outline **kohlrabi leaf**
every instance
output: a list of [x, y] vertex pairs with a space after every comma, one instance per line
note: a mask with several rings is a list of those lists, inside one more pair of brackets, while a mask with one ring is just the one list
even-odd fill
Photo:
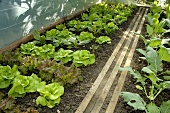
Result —
[[152, 16], [146, 15], [146, 19], [148, 23], [152, 26], [154, 26], [154, 23], [151, 17]]
[[119, 67], [119, 70], [123, 71], [126, 70], [130, 72], [130, 75], [131, 73], [136, 80], [137, 78], [137, 82], [139, 82], [143, 85], [145, 85], [145, 80], [147, 79], [143, 76], [141, 76], [141, 74], [137, 71], [133, 71], [131, 67], [128, 66], [123, 68]]
[[161, 41], [163, 41], [159, 38], [153, 38], [149, 40], [149, 46], [154, 48], [155, 47], [159, 47], [161, 45]]
[[147, 113], [160, 113], [159, 107], [158, 107], [153, 103], [148, 104], [146, 105], [147, 111]]
[[125, 102], [127, 102], [127, 104], [131, 106], [136, 110], [145, 110], [146, 103], [145, 102], [140, 96], [139, 94], [128, 92], [121, 92], [121, 94], [120, 94], [124, 99]]
[[161, 48], [160, 46], [160, 50], [159, 48], [158, 52], [160, 59], [165, 61], [170, 62], [170, 49], [162, 46]]
[[162, 89], [162, 90], [166, 89], [170, 89], [170, 81], [164, 81], [159, 84], [159, 89], [163, 88]]
[[167, 101], [162, 103], [160, 107], [160, 109], [161, 113], [170, 113], [170, 100]]
[[146, 51], [145, 51], [142, 49], [136, 49], [137, 51], [146, 57], [147, 54]]
[[146, 77], [151, 80], [153, 84], [157, 85], [157, 81], [161, 80], [153, 73], [151, 73], [147, 76]]
[[158, 55], [156, 51], [152, 48], [148, 46], [147, 49], [147, 54], [146, 59], [149, 64], [149, 66], [146, 66], [149, 68], [153, 71], [157, 73], [158, 71], [162, 71], [161, 64], [161, 60]]
[[148, 32], [149, 36], [152, 36], [153, 34], [153, 27], [151, 27], [151, 26], [147, 24], [147, 34]]

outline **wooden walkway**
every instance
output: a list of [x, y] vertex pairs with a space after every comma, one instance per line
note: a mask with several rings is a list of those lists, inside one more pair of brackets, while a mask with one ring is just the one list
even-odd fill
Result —
[[[85, 97], [82, 101], [77, 110], [75, 113], [114, 113], [115, 108], [122, 88], [127, 74], [127, 71], [120, 72], [118, 71], [118, 67], [123, 66], [129, 66], [133, 57], [134, 52], [136, 48], [136, 46], [138, 42], [139, 36], [134, 35], [133, 32], [137, 32], [140, 33], [142, 29], [144, 23], [145, 17], [148, 11], [148, 8], [140, 7], [139, 9], [128, 28], [124, 33], [119, 43], [118, 43], [116, 48], [114, 49], [112, 54], [101, 71], [96, 80]], [[118, 73], [121, 73], [119, 75], [118, 77]]]

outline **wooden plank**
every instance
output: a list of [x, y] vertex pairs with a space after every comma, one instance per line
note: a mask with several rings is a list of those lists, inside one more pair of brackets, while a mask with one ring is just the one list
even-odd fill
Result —
[[[116, 86], [114, 91], [110, 102], [106, 110], [106, 113], [113, 113], [115, 109], [119, 96], [120, 93], [122, 89], [123, 85], [124, 84], [127, 73], [127, 71], [123, 71], [121, 74], [119, 79], [118, 82], [117, 86]], [[139, 36], [137, 36], [135, 37], [134, 35], [135, 39], [133, 43], [132, 48], [129, 53], [128, 57], [124, 66], [124, 67], [129, 66], [130, 66], [131, 61], [133, 57], [134, 51], [135, 51]], [[146, 16], [143, 16], [141, 23], [137, 32], [140, 33], [141, 33], [142, 28], [144, 23], [145, 17]], [[146, 8], [145, 13], [144, 15], [146, 15], [148, 11], [148, 8], [147, 10]]]
[[[92, 111], [90, 112], [93, 113], [99, 113], [102, 106], [109, 91], [118, 72], [118, 69], [116, 68], [120, 67], [124, 59], [130, 45], [132, 39], [131, 35], [130, 38], [128, 35], [128, 39], [123, 49], [117, 62], [112, 71], [110, 76], [107, 81], [103, 89], [102, 90], [100, 95], [96, 102], [96, 103]], [[142, 16], [140, 14], [133, 28], [131, 33], [130, 34], [135, 31], [138, 25], [138, 23], [139, 23]], [[143, 14], [144, 10], [143, 8], [141, 14]]]
[[[129, 32], [135, 21], [137, 17], [137, 14], [132, 21], [128, 28], [124, 33], [123, 36], [120, 41], [117, 45], [117, 46], [114, 50], [112, 54], [106, 63], [99, 75], [96, 80], [93, 84], [89, 91], [86, 95], [85, 97], [79, 106], [75, 113], [83, 113], [85, 110], [88, 104], [92, 98], [97, 89], [98, 88], [106, 73], [110, 67], [114, 59], [121, 47], [126, 37], [126, 36]], [[141, 9], [140, 7], [137, 13], [138, 15]]]

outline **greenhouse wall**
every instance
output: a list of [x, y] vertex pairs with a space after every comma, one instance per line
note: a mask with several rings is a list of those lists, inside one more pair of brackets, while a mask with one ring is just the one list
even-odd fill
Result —
[[1, 33], [0, 40], [0, 48], [2, 48], [16, 41], [24, 36], [28, 35], [28, 34], [33, 32], [35, 29], [39, 29], [44, 26], [46, 26], [56, 21], [61, 17], [68, 15], [72, 13], [86, 8], [94, 4], [100, 3], [103, 0], [0, 0], [0, 35]]

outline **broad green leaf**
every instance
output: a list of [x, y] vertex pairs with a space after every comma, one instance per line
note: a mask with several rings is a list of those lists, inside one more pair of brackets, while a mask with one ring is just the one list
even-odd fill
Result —
[[164, 80], [170, 80], [170, 76], [163, 76]]
[[161, 41], [163, 41], [159, 38], [152, 38], [154, 39], [150, 39], [149, 42], [149, 46], [155, 48], [153, 47], [157, 47], [161, 45]]
[[149, 15], [146, 15], [146, 19], [148, 23], [152, 26], [154, 26], [154, 23], [152, 19]]
[[170, 113], [170, 100], [167, 101], [162, 103], [160, 107], [160, 109], [161, 113]]
[[149, 70], [151, 69], [147, 67], [143, 67], [142, 70], [144, 72], [149, 73], [147, 74], [154, 73], [152, 70]]
[[170, 70], [167, 70], [163, 73], [169, 74], [170, 76]]
[[153, 27], [151, 27], [151, 26], [147, 24], [147, 34], [148, 32], [149, 36], [152, 36], [153, 34]]
[[166, 89], [170, 89], [170, 81], [164, 81], [159, 84], [159, 89], [162, 88], [162, 90]]
[[153, 84], [157, 85], [157, 81], [161, 80], [153, 73], [151, 73], [147, 76], [146, 77], [150, 79]]
[[149, 64], [148, 68], [149, 68], [153, 71], [157, 73], [158, 71], [162, 71], [161, 64], [161, 60], [158, 55], [156, 51], [152, 48], [148, 46], [147, 49], [148, 52], [147, 53], [146, 59]]
[[34, 39], [38, 40], [42, 39], [41, 38], [40, 34], [38, 30], [35, 30], [33, 35], [34, 37]]
[[160, 50], [159, 48], [158, 52], [160, 59], [165, 61], [170, 62], [170, 52], [169, 54], [170, 49], [164, 47], [160, 47]]
[[151, 103], [146, 105], [147, 111], [147, 113], [160, 113], [159, 107], [156, 106], [155, 103]]
[[137, 51], [146, 57], [147, 54], [146, 51], [145, 51], [142, 49], [136, 49]]
[[46, 106], [47, 102], [47, 101], [44, 97], [40, 96], [36, 99], [36, 103], [37, 105], [41, 104], [42, 106]]
[[146, 103], [145, 102], [140, 96], [139, 94], [127, 92], [121, 92], [120, 96], [122, 96], [123, 97], [125, 102], [127, 102], [127, 104], [131, 106], [136, 110], [145, 110]]

